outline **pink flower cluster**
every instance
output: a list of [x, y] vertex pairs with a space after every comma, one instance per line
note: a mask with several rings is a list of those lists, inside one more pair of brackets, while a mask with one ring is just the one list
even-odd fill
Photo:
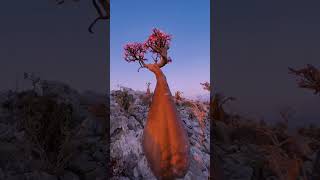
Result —
[[[163, 55], [163, 54], [169, 47], [171, 39], [171, 35], [169, 35], [165, 33], [158, 29], [154, 28], [152, 33], [149, 37], [146, 42], [142, 43], [134, 42], [136, 43], [129, 43], [124, 46], [124, 59], [129, 62], [138, 61], [145, 61], [145, 54], [146, 54], [148, 50], [153, 53], [158, 55]], [[172, 62], [171, 58], [168, 57], [168, 62]]]
[[150, 48], [151, 52], [156, 53], [160, 53], [160, 55], [162, 51], [165, 50], [169, 49], [170, 42], [172, 37], [171, 36], [171, 35], [165, 33], [158, 29], [154, 28], [153, 30], [153, 34], [150, 35], [145, 44], [146, 44], [147, 47]]
[[129, 43], [124, 46], [124, 59], [129, 62], [136, 61], [145, 61], [146, 59], [144, 58], [146, 51], [147, 53], [147, 48], [144, 43], [140, 43], [134, 42], [136, 43]]

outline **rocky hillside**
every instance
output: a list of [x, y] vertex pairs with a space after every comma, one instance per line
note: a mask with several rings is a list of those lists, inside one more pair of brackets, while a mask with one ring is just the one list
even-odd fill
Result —
[[105, 123], [106, 118], [98, 117], [89, 112], [91, 106], [98, 105], [106, 107], [107, 97], [89, 92], [82, 94], [62, 83], [49, 81], [41, 81], [35, 89], [21, 92], [6, 91], [1, 93], [0, 98], [0, 180], [20, 180], [24, 179], [33, 180], [101, 180], [106, 179], [107, 167], [106, 148], [107, 150]]
[[235, 115], [226, 115], [224, 119], [214, 120], [214, 126], [212, 135], [214, 142], [214, 146], [213, 153], [216, 155], [214, 161], [217, 168], [216, 173], [222, 175], [217, 179], [238, 180], [295, 180], [299, 179], [304, 180], [316, 180], [320, 179], [319, 173], [320, 169], [320, 129], [312, 126], [298, 129], [296, 132], [288, 132], [288, 125], [289, 121], [279, 121], [279, 123], [272, 125], [268, 125], [263, 121], [259, 122]]
[[[155, 179], [149, 169], [141, 148], [141, 136], [150, 102], [150, 97], [145, 96], [146, 92], [139, 92], [126, 88], [116, 91], [112, 91], [110, 97], [110, 128], [107, 123], [108, 112], [107, 103], [108, 97], [91, 92], [80, 93], [63, 83], [51, 81], [41, 81], [32, 89], [21, 92], [5, 91], [0, 93], [0, 179], [17, 180], [25, 179], [32, 180], [105, 180], [108, 172], [113, 175], [113, 179]], [[207, 179], [209, 170], [209, 136], [208, 105], [201, 103], [193, 103], [181, 98], [176, 103], [190, 139], [192, 159], [190, 169], [185, 179]], [[106, 165], [108, 154], [107, 131], [109, 127], [111, 137], [110, 149], [111, 161], [110, 168]]]
[[[109, 97], [92, 92], [80, 93], [63, 83], [50, 81], [41, 81], [35, 89], [20, 92], [6, 91], [0, 93], [0, 180], [18, 180], [22, 179], [35, 180], [105, 180], [108, 172], [113, 175], [113, 180], [124, 179], [132, 180], [149, 179], [155, 179], [149, 168], [141, 147], [141, 138], [152, 96], [142, 92], [127, 88], [111, 91]], [[250, 120], [235, 114], [222, 113], [221, 109], [215, 109], [214, 102], [211, 111], [220, 115], [210, 118], [214, 125], [211, 136], [209, 132], [209, 104], [205, 102], [191, 101], [176, 94], [174, 98], [176, 106], [188, 135], [191, 147], [190, 155], [191, 161], [190, 168], [184, 179], [208, 179], [210, 159], [209, 154], [210, 135], [213, 141], [214, 164], [210, 165], [215, 171], [214, 177], [220, 180], [293, 180], [299, 179], [309, 180], [318, 180], [320, 169], [320, 128], [313, 126], [301, 128], [294, 133], [288, 132], [288, 121], [281, 121], [277, 124], [269, 125], [261, 121]], [[106, 164], [109, 152], [110, 147], [110, 165]], [[110, 127], [107, 119], [109, 110], [110, 110]], [[110, 144], [106, 143], [108, 135], [110, 135]], [[109, 108], [107, 102], [110, 97], [110, 108]]]
[[[111, 134], [111, 158], [113, 179], [146, 179], [151, 180], [155, 178], [149, 168], [141, 146], [141, 142], [142, 134], [151, 100], [151, 96], [146, 95], [146, 92], [141, 92], [126, 88], [121, 88], [121, 90], [116, 90], [111, 92], [110, 102], [111, 122], [110, 132]], [[181, 98], [174, 98], [179, 113], [189, 137], [191, 148], [191, 161], [190, 168], [184, 179], [195, 179], [199, 180], [204, 179], [208, 179], [210, 159], [209, 151], [209, 129], [210, 129], [208, 116], [209, 114], [209, 106], [205, 103], [192, 101], [179, 97]]]

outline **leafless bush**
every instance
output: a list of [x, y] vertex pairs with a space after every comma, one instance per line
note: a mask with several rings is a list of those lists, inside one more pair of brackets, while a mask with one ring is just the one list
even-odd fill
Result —
[[33, 90], [35, 90], [37, 85], [40, 83], [40, 77], [35, 76], [35, 74], [33, 73], [26, 73], [25, 71], [24, 75], [24, 79], [29, 80], [31, 81], [33, 88]]
[[182, 96], [183, 93], [180, 91], [176, 91], [175, 94], [175, 100], [177, 101], [181, 101], [183, 99]]
[[226, 116], [226, 114], [223, 106], [227, 103], [227, 102], [236, 100], [236, 98], [232, 97], [225, 97], [224, 95], [217, 93], [216, 93], [211, 101], [211, 118], [215, 120], [225, 120]]
[[125, 89], [121, 89], [123, 90], [119, 90], [115, 92], [115, 95], [116, 101], [120, 106], [121, 107], [126, 111], [128, 111], [130, 106], [133, 102], [134, 100], [133, 95], [129, 94], [127, 90]]
[[145, 84], [147, 85], [147, 90], [146, 93], [147, 95], [151, 95], [151, 92], [150, 87], [151, 83], [149, 82]]
[[32, 145], [30, 150], [35, 158], [39, 158], [43, 163], [43, 168], [54, 173], [59, 173], [65, 166], [68, 161], [71, 157], [72, 153], [72, 147], [70, 141], [70, 125], [72, 117], [72, 106], [64, 103], [58, 104], [52, 97], [44, 96], [33, 96], [27, 95], [22, 98], [22, 102], [20, 103], [21, 119], [20, 125], [24, 129], [29, 140]]
[[210, 92], [211, 90], [211, 86], [209, 82], [203, 82], [205, 83], [200, 83], [200, 85], [202, 85], [204, 90], [206, 90]]
[[301, 88], [309, 89], [314, 91], [314, 94], [319, 94], [320, 96], [320, 71], [312, 65], [308, 64], [305, 68], [297, 69], [289, 68], [289, 73], [294, 74], [296, 77], [297, 75], [298, 86]]

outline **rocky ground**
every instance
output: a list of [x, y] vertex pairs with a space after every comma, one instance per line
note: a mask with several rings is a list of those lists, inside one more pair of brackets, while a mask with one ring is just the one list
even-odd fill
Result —
[[19, 92], [7, 91], [1, 92], [0, 97], [0, 180], [95, 180], [101, 180], [106, 179], [107, 166], [106, 163], [106, 132], [103, 125], [103, 121], [88, 111], [89, 107], [95, 104], [103, 103], [107, 102], [107, 97], [90, 92], [81, 94], [71, 88], [63, 83], [47, 81], [42, 81], [35, 89]]
[[[0, 180], [105, 180], [109, 171], [115, 180], [122, 179], [155, 179], [149, 168], [141, 147], [142, 132], [151, 100], [146, 93], [127, 88], [111, 91], [110, 98], [110, 127], [106, 121], [108, 114], [108, 96], [90, 92], [80, 93], [61, 82], [41, 81], [38, 86], [33, 89], [20, 92], [4, 91], [0, 93]], [[214, 177], [221, 175], [217, 180], [294, 180], [298, 179], [311, 180], [320, 180], [320, 158], [319, 154], [320, 142], [320, 128], [313, 126], [301, 128], [293, 133], [288, 131], [288, 120], [272, 125], [238, 116], [225, 113], [224, 117], [212, 115], [213, 125], [212, 132], [214, 163], [211, 167], [216, 167]], [[210, 158], [209, 103], [193, 101], [179, 97], [173, 97], [188, 135], [191, 147], [191, 161], [190, 168], [184, 179], [208, 179]], [[107, 142], [108, 128], [110, 128], [110, 146]], [[109, 152], [107, 147], [110, 147], [110, 164], [106, 164]]]
[[237, 116], [230, 116], [222, 120], [215, 120], [213, 130], [214, 148], [213, 153], [216, 154], [215, 161], [224, 175], [221, 179], [234, 180], [295, 180], [299, 179], [304, 180], [315, 180], [320, 179], [319, 173], [320, 171], [319, 157], [320, 139], [320, 128], [312, 127], [301, 128], [294, 132], [289, 132], [287, 127], [289, 122], [280, 121], [279, 123], [272, 125], [268, 125], [262, 121], [254, 121]]
[[[146, 179], [151, 180], [155, 178], [149, 168], [141, 146], [141, 142], [142, 134], [148, 111], [151, 98], [146, 95], [146, 92], [140, 92], [127, 88], [121, 88], [121, 90], [112, 91], [110, 100], [111, 124], [110, 130], [111, 138], [111, 154], [112, 170], [114, 177], [113, 179]], [[178, 111], [182, 120], [189, 137], [191, 148], [191, 161], [190, 168], [184, 179], [196, 180], [208, 179], [209, 173], [209, 166], [210, 162], [209, 135], [210, 123], [208, 118], [209, 112], [209, 108], [208, 104], [201, 102], [196, 102], [185, 99], [175, 99]], [[199, 121], [199, 113], [203, 112], [202, 121]]]
[[[63, 83], [51, 81], [41, 81], [32, 89], [20, 92], [4, 91], [0, 93], [0, 180], [20, 180], [24, 179], [31, 180], [99, 180], [107, 179], [107, 172], [110, 172], [114, 179], [154, 179], [141, 149], [141, 136], [149, 106], [150, 98], [145, 98], [145, 92], [140, 92], [125, 88], [117, 91], [112, 91], [110, 97], [110, 137], [111, 141], [110, 145], [111, 165], [107, 168], [108, 147], [107, 138], [107, 96], [90, 92], [80, 93]], [[209, 170], [209, 136], [208, 105], [199, 102], [197, 110], [203, 112], [203, 124], [199, 124], [194, 107], [187, 100], [182, 99], [176, 101], [177, 107], [189, 136], [191, 147], [191, 163], [190, 170], [184, 179], [207, 179]]]

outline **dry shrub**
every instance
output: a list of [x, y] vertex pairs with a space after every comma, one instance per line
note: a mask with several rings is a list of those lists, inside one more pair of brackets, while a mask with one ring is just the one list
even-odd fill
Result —
[[203, 82], [205, 83], [200, 83], [201, 86], [202, 84], [203, 89], [210, 92], [211, 90], [211, 86], [209, 82]]
[[247, 125], [242, 125], [239, 127], [237, 127], [232, 131], [231, 136], [232, 141], [234, 141], [236, 140], [243, 143], [247, 143], [259, 145], [269, 145], [273, 143], [272, 137], [271, 137], [263, 132], [265, 130], [261, 129], [258, 129], [258, 128]]
[[[263, 131], [265, 134], [270, 136], [272, 140], [272, 145], [263, 145], [259, 147], [266, 156], [266, 162], [268, 163], [269, 167], [278, 178], [282, 180], [295, 180], [301, 175], [305, 174], [301, 172], [303, 159], [308, 154], [311, 152], [308, 143], [299, 141], [299, 137], [289, 136], [274, 129], [268, 128]], [[279, 140], [279, 137], [284, 138]], [[278, 135], [281, 134], [281, 136]]]
[[151, 92], [150, 87], [151, 83], [149, 81], [147, 84], [146, 82], [147, 88], [146, 95], [151, 95]]
[[182, 96], [183, 93], [180, 91], [176, 91], [175, 94], [175, 100], [177, 101], [181, 101], [183, 99]]
[[126, 111], [130, 110], [129, 109], [129, 108], [134, 101], [133, 95], [128, 93], [129, 92], [125, 89], [121, 90], [119, 90], [115, 92], [115, 95], [116, 101], [120, 106], [121, 107]]
[[211, 118], [214, 120], [219, 120], [223, 121], [226, 120], [227, 116], [226, 112], [225, 111], [223, 106], [227, 103], [227, 102], [237, 100], [233, 97], [226, 97], [223, 95], [218, 93], [214, 95], [213, 100], [211, 100]]
[[266, 161], [269, 168], [280, 180], [295, 180], [299, 177], [301, 173], [300, 170], [302, 166], [302, 160], [294, 156], [293, 157], [289, 157], [286, 152], [282, 149], [276, 146], [262, 146], [261, 148], [263, 153], [266, 154]]
[[25, 131], [28, 138], [32, 145], [31, 151], [35, 159], [39, 158], [44, 164], [43, 168], [51, 172], [55, 173], [59, 173], [65, 166], [72, 154], [72, 149], [70, 141], [70, 124], [72, 120], [72, 109], [71, 105], [56, 102], [55, 98], [48, 96], [37, 96], [25, 94], [21, 101], [19, 106], [21, 115], [21, 120], [20, 125]]
[[141, 101], [142, 105], [149, 107], [151, 106], [152, 99], [153, 95], [153, 92], [152, 94], [150, 90], [148, 93], [148, 90], [146, 94], [141, 94], [139, 97]]
[[204, 122], [206, 114], [206, 113], [205, 109], [202, 108], [200, 104], [194, 103], [193, 102], [192, 109], [193, 115], [196, 117], [200, 125], [202, 132], [202, 137], [201, 141], [203, 142], [204, 140], [205, 124], [205, 120]]
[[304, 68], [297, 69], [289, 68], [289, 73], [293, 74], [297, 77], [298, 85], [301, 88], [312, 90], [314, 91], [314, 94], [319, 94], [320, 96], [320, 70], [313, 66], [309, 64], [306, 64], [308, 65]]
[[185, 107], [189, 107], [192, 108], [194, 106], [192, 101], [184, 99], [186, 100], [180, 102], [182, 103], [180, 105]]
[[320, 128], [318, 128], [314, 126], [309, 126], [311, 127], [300, 128], [298, 131], [301, 136], [306, 137], [310, 140], [309, 144], [311, 149], [314, 151], [318, 150], [320, 147]]

